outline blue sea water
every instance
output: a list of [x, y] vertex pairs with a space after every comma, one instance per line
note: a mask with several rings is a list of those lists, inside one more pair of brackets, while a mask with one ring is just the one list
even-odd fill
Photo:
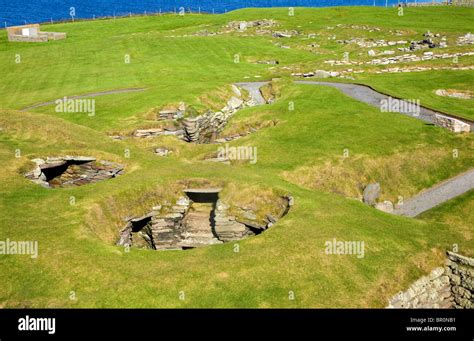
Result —
[[316, 7], [361, 5], [378, 6], [392, 5], [401, 1], [395, 0], [0, 0], [0, 26], [9, 26], [30, 23], [36, 23], [71, 19], [71, 6], [75, 11], [75, 18], [88, 18], [110, 16], [122, 16], [130, 13], [135, 14], [163, 12], [179, 11], [181, 7], [194, 12], [220, 13], [246, 7]]

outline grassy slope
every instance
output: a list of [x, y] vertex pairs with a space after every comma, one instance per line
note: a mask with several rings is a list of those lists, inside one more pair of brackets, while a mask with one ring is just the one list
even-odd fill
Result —
[[[436, 222], [440, 224], [455, 226], [464, 237], [467, 240], [471, 240], [473, 231], [472, 227], [474, 224], [474, 191], [471, 191], [461, 196], [451, 200], [420, 215], [418, 218], [428, 221]], [[474, 254], [474, 250], [471, 248], [459, 248], [458, 252], [472, 257]]]
[[[285, 84], [282, 89], [282, 98], [272, 106], [248, 109], [238, 114], [234, 122], [261, 114], [280, 121], [276, 127], [268, 128], [234, 143], [258, 146], [257, 165], [212, 165], [198, 161], [216, 146], [193, 146], [171, 139], [160, 139], [155, 143], [172, 145], [178, 152], [169, 159], [156, 158], [148, 149], [150, 141], [111, 141], [103, 132], [146, 123], [141, 114], [152, 107], [183, 99], [191, 103], [204, 93], [249, 75], [271, 75], [265, 66], [242, 63], [237, 65], [232, 62], [234, 53], [245, 53], [267, 58], [273, 56], [288, 64], [314, 58], [303, 51], [278, 49], [261, 38], [205, 37], [171, 39], [163, 36], [194, 31], [205, 24], [218, 26], [237, 18], [276, 18], [281, 21], [291, 20], [315, 30], [329, 24], [342, 22], [411, 27], [413, 19], [376, 15], [390, 12], [384, 9], [341, 9], [301, 10], [301, 18], [288, 18], [283, 10], [248, 10], [210, 17], [139, 18], [53, 26], [54, 30], [68, 32], [69, 40], [43, 45], [7, 44], [0, 40], [0, 68], [5, 81], [0, 84], [0, 107], [13, 109], [65, 95], [136, 86], [150, 87], [146, 93], [105, 96], [96, 100], [100, 110], [94, 119], [78, 115], [57, 115], [48, 107], [33, 113], [3, 111], [0, 115], [0, 162], [5, 166], [0, 175], [0, 240], [39, 240], [40, 256], [36, 261], [25, 257], [0, 257], [0, 304], [4, 306], [119, 307], [347, 307], [384, 306], [387, 298], [442, 261], [443, 251], [455, 242], [463, 249], [474, 250], [472, 240], [452, 225], [392, 216], [374, 210], [354, 200], [301, 187], [286, 180], [283, 174], [304, 165], [336, 160], [345, 148], [350, 148], [351, 155], [394, 156], [400, 151], [460, 148], [460, 158], [454, 162], [431, 166], [417, 165], [420, 176], [409, 175], [410, 188], [424, 188], [437, 181], [472, 167], [472, 138], [452, 134], [399, 115], [382, 116], [375, 109], [344, 96], [334, 89]], [[296, 205], [288, 216], [262, 235], [240, 242], [241, 252], [234, 253], [232, 244], [182, 252], [154, 252], [137, 250], [127, 253], [107, 242], [111, 230], [105, 208], [128, 204], [132, 212], [134, 205], [151, 206], [154, 198], [141, 199], [156, 188], [163, 190], [176, 181], [190, 178], [207, 178], [248, 186], [277, 188], [295, 195]], [[23, 179], [19, 174], [32, 156], [59, 155], [72, 152], [97, 156], [127, 164], [127, 174], [114, 180], [72, 189], [45, 190]], [[449, 16], [444, 20], [432, 20], [440, 14], [434, 9], [419, 10], [423, 15], [416, 27], [464, 32], [469, 17], [455, 9], [437, 9]], [[361, 260], [350, 256], [333, 256], [324, 254], [324, 241], [333, 239], [365, 241], [366, 257]], [[21, 69], [12, 70], [11, 58], [18, 50], [22, 56]], [[123, 53], [132, 54], [132, 65], [123, 65]], [[296, 292], [296, 301], [288, 301], [289, 290]], [[127, 148], [131, 150], [131, 159], [125, 159], [122, 152]], [[295, 111], [287, 111], [289, 100], [295, 102]], [[76, 196], [77, 205], [69, 205], [70, 195]], [[179, 291], [185, 291], [186, 301], [178, 300]], [[68, 296], [73, 290], [79, 299], [72, 301]], [[16, 148], [22, 151], [22, 158], [14, 158]], [[413, 87], [413, 95], [421, 92]]]

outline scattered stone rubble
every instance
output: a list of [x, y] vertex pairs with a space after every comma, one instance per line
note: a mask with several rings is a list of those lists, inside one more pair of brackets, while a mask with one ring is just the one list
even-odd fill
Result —
[[154, 151], [155, 154], [162, 157], [165, 157], [171, 154], [173, 152], [166, 148], [155, 148]]
[[380, 195], [381, 191], [381, 187], [379, 183], [374, 183], [366, 186], [363, 192], [363, 202], [369, 205], [374, 206], [376, 202], [376, 201]]
[[[381, 29], [377, 27], [365, 25], [355, 25], [341, 24], [337, 24], [336, 27], [345, 29], [349, 29], [362, 30], [372, 32], [377, 32], [381, 31]], [[326, 29], [334, 29], [334, 27], [326, 27]]]
[[227, 28], [231, 31], [244, 31], [250, 28], [264, 29], [273, 27], [277, 25], [277, 23], [275, 20], [263, 19], [262, 20], [246, 21], [237, 21], [229, 22], [226, 27]]
[[438, 67], [434, 66], [426, 67], [417, 66], [413, 67], [406, 67], [400, 68], [402, 67], [388, 68], [374, 71], [376, 72], [374, 73], [397, 73], [404, 72], [402, 73], [419, 72], [435, 70], [446, 70], [457, 71], [474, 70], [474, 65], [470, 65], [472, 66], [453, 66], [455, 67], [447, 66], [442, 66]]
[[440, 59], [451, 59], [455, 57], [469, 56], [473, 56], [474, 52], [466, 52], [435, 54], [432, 52], [424, 52], [422, 56], [419, 56], [415, 54], [406, 54], [389, 57], [372, 59], [372, 60], [364, 62], [365, 61], [341, 60], [328, 60], [323, 62], [332, 66], [351, 65], [384, 65], [402, 63], [406, 63], [424, 61]]
[[458, 46], [462, 46], [467, 45], [474, 44], [474, 34], [468, 33], [466, 35], [462, 36], [457, 39], [457, 44]]
[[160, 110], [157, 116], [157, 120], [177, 120], [183, 118], [185, 113], [186, 109], [184, 104], [182, 104], [176, 109], [166, 109]]
[[344, 44], [357, 44], [360, 48], [365, 48], [384, 47], [400, 45], [405, 45], [409, 42], [405, 40], [393, 41], [387, 41], [383, 39], [377, 40], [370, 40], [366, 38], [350, 38], [352, 39], [340, 40], [336, 40], [337, 43]]
[[319, 70], [302, 73], [300, 72], [295, 73], [291, 73], [292, 76], [299, 77], [314, 77], [323, 78], [336, 77], [352, 79], [354, 78], [349, 75], [363, 73], [363, 72], [380, 74], [385, 73], [404, 73], [419, 72], [435, 70], [446, 70], [457, 71], [474, 70], [474, 65], [472, 66], [442, 66], [438, 67], [434, 66], [424, 67], [420, 66], [408, 67], [393, 67], [381, 69], [373, 70], [365, 70], [348, 69], [337, 71], [331, 71]]
[[246, 21], [234, 21], [230, 22], [225, 26], [223, 28], [216, 31], [210, 31], [207, 29], [203, 29], [197, 32], [192, 34], [176, 35], [165, 36], [171, 38], [189, 37], [196, 36], [203, 37], [221, 35], [236, 32], [242, 33], [247, 31], [247, 29], [255, 28], [255, 35], [272, 35], [271, 27], [277, 26], [277, 22], [273, 20], [263, 19], [262, 20]]
[[79, 186], [112, 178], [123, 174], [124, 170], [123, 166], [119, 164], [106, 161], [96, 161], [94, 157], [76, 156], [64, 156], [62, 157], [49, 157], [45, 159], [38, 158], [32, 160], [36, 165], [33, 171], [25, 174], [25, 177], [38, 184], [44, 187], [49, 188], [71, 186]]
[[393, 213], [394, 209], [393, 203], [387, 200], [380, 202], [376, 201], [380, 197], [381, 191], [381, 187], [379, 183], [368, 184], [364, 189], [363, 194], [363, 202], [370, 206], [372, 206], [381, 211], [388, 213]]
[[229, 213], [231, 206], [218, 199], [215, 203], [195, 203], [184, 195], [178, 199], [174, 205], [169, 203], [153, 207], [151, 212], [141, 217], [128, 218], [125, 228], [121, 232], [117, 245], [127, 247], [136, 247], [157, 250], [180, 250], [217, 244], [239, 240], [261, 233], [273, 225], [282, 217], [287, 214], [290, 208], [294, 203], [294, 199], [290, 196], [284, 197], [286, 205], [278, 217], [267, 215], [263, 222], [259, 221], [254, 213], [249, 210], [242, 220]]
[[168, 127], [166, 128], [158, 128], [142, 129], [136, 130], [133, 134], [134, 137], [141, 138], [151, 138], [161, 136], [183, 136], [184, 134], [185, 133], [183, 129], [179, 129], [175, 127]]
[[294, 36], [300, 35], [300, 32], [299, 32], [295, 30], [286, 30], [284, 31], [274, 31], [272, 34], [273, 37], [278, 38], [290, 38]]
[[416, 281], [405, 291], [399, 293], [389, 300], [389, 304], [388, 308], [443, 308], [472, 309], [474, 306], [474, 295], [473, 297], [474, 285], [473, 277], [474, 273], [474, 259], [460, 255], [456, 253], [448, 251], [445, 266], [436, 268], [427, 276], [425, 276]]

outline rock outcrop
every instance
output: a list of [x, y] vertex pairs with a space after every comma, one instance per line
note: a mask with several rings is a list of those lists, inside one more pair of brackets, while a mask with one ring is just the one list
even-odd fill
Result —
[[363, 192], [363, 202], [367, 204], [373, 206], [376, 204], [376, 201], [380, 195], [381, 189], [380, 184], [378, 183], [373, 183], [375, 184], [370, 184], [366, 186]]

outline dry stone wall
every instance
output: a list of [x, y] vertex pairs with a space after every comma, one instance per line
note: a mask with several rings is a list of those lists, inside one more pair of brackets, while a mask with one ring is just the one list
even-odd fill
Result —
[[433, 122], [434, 124], [443, 128], [445, 128], [456, 133], [466, 132], [470, 132], [470, 125], [460, 120], [443, 115], [437, 114], [435, 114]]
[[473, 299], [474, 281], [474, 259], [451, 252], [447, 252], [447, 258], [445, 267], [439, 267], [435, 269], [427, 276], [421, 278], [416, 281], [405, 291], [399, 293], [390, 299], [388, 308], [447, 308], [470, 309], [474, 306]]

